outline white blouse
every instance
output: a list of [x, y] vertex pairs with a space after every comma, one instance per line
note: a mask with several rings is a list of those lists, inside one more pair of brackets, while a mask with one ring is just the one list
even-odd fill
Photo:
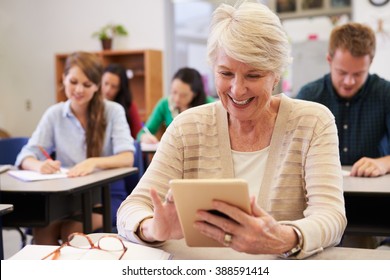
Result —
[[248, 182], [249, 192], [250, 196], [258, 197], [260, 189], [261, 184], [263, 180], [264, 173], [267, 160], [269, 152], [269, 146], [261, 150], [252, 152], [241, 152], [232, 150], [232, 154], [235, 178], [239, 178], [244, 179]]

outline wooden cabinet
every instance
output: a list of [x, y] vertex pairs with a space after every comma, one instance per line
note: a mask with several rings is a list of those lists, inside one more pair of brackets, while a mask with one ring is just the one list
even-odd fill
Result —
[[[133, 100], [137, 105], [140, 115], [142, 121], [145, 122], [152, 111], [155, 105], [163, 95], [163, 83], [162, 56], [162, 52], [158, 50], [107, 50], [109, 51], [92, 52], [99, 56], [105, 66], [111, 63], [117, 63], [133, 71], [134, 75], [130, 82], [130, 86], [133, 96]], [[56, 90], [57, 94], [56, 98], [57, 102], [64, 101], [67, 99], [63, 90], [62, 77], [66, 58], [69, 53], [63, 53], [55, 55], [56, 79]]]

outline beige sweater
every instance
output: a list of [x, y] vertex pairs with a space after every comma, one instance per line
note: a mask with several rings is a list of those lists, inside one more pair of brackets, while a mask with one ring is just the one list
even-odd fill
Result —
[[[346, 220], [342, 187], [342, 178], [339, 158], [337, 130], [333, 116], [327, 108], [319, 104], [300, 100], [291, 99], [282, 94], [280, 107], [270, 145], [270, 149], [263, 180], [258, 197], [258, 204], [281, 223], [294, 225], [301, 230], [304, 241], [303, 249], [296, 258], [304, 258], [321, 251], [326, 247], [338, 244], [346, 226]], [[234, 178], [234, 169], [228, 132], [227, 113], [219, 101], [187, 110], [176, 117], [165, 133], [151, 164], [133, 192], [122, 204], [118, 211], [118, 231], [120, 235], [132, 241], [143, 242], [134, 234], [140, 221], [153, 215], [152, 203], [149, 194], [149, 187], [155, 188], [163, 199], [168, 189], [168, 180], [175, 178]]]

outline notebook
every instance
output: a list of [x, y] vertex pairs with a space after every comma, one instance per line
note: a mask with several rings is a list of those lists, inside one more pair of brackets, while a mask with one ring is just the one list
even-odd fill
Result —
[[20, 180], [25, 181], [32, 181], [49, 180], [56, 179], [65, 178], [69, 177], [67, 175], [68, 169], [64, 168], [61, 168], [61, 171], [57, 173], [49, 174], [42, 174], [38, 172], [27, 170], [12, 170], [8, 171], [8, 174]]

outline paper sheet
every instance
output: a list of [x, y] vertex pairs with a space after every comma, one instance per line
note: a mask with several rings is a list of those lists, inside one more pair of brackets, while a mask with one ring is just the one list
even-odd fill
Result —
[[49, 180], [63, 178], [67, 178], [68, 176], [67, 175], [68, 169], [64, 168], [61, 168], [61, 171], [57, 173], [51, 174], [42, 174], [38, 172], [27, 170], [12, 170], [8, 171], [8, 174], [18, 179], [25, 181], [30, 181]]
[[160, 143], [153, 144], [141, 143], [141, 150], [144, 152], [154, 152], [156, 151], [159, 144]]

